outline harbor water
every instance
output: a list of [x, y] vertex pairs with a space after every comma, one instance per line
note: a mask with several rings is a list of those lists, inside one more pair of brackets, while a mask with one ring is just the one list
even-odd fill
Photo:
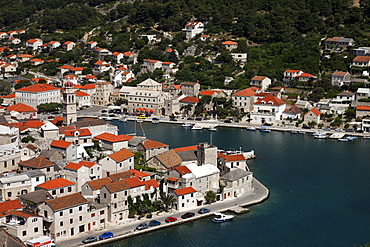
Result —
[[[248, 161], [249, 166], [255, 177], [270, 190], [270, 197], [265, 202], [250, 207], [251, 211], [246, 214], [236, 216], [233, 221], [219, 224], [212, 223], [211, 218], [207, 218], [126, 239], [105, 245], [113, 247], [124, 246], [267, 246], [352, 246], [364, 244], [370, 241], [370, 140], [360, 138], [350, 142], [339, 142], [335, 140], [318, 140], [309, 135], [302, 135], [278, 132], [264, 133], [236, 128], [219, 128], [219, 132], [211, 132], [207, 130], [196, 130], [186, 129], [179, 124], [153, 124], [148, 123], [136, 124], [136, 131], [139, 136], [145, 133], [147, 138], [168, 144], [172, 148], [197, 144], [201, 142], [210, 142], [222, 149], [229, 149], [249, 151], [254, 150], [257, 157], [253, 160]], [[123, 123], [115, 120], [110, 123], [119, 126], [120, 134], [126, 134], [135, 132], [135, 122]]]

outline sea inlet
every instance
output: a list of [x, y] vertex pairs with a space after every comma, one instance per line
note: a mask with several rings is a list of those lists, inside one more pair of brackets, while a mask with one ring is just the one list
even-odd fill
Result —
[[[361, 245], [370, 242], [370, 140], [360, 138], [350, 142], [339, 142], [335, 140], [318, 140], [309, 135], [295, 135], [288, 133], [275, 132], [267, 133], [255, 132], [237, 128], [218, 128], [220, 132], [210, 132], [206, 130], [198, 131], [183, 128], [180, 124], [166, 124], [162, 123], [155, 125], [148, 122], [136, 127], [137, 134], [142, 136], [143, 130], [147, 138], [169, 144], [171, 148], [197, 144], [201, 142], [210, 142], [222, 149], [229, 149], [249, 151], [254, 150], [257, 157], [253, 160], [248, 161], [248, 165], [256, 178], [270, 190], [270, 197], [262, 203], [251, 207], [249, 213], [236, 216], [233, 221], [219, 224], [212, 223], [211, 218], [207, 218], [172, 227], [105, 245], [110, 247], [127, 246], [245, 246], [336, 246], [334, 247]], [[119, 126], [120, 134], [126, 134], [135, 132], [135, 123], [131, 121], [127, 123], [112, 121], [111, 123]]]

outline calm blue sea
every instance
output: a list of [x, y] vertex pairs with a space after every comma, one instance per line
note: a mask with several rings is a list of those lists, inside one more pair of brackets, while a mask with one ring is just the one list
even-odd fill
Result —
[[[211, 142], [220, 148], [231, 148], [244, 151], [255, 150], [257, 158], [248, 163], [256, 178], [270, 189], [270, 198], [261, 204], [250, 207], [250, 213], [235, 217], [233, 222], [218, 224], [212, 223], [210, 219], [204, 219], [113, 243], [105, 246], [246, 246], [351, 246], [364, 244], [370, 241], [370, 140], [359, 139], [351, 142], [340, 142], [333, 140], [317, 140], [308, 135], [295, 135], [288, 133], [275, 132], [267, 133], [253, 132], [235, 128], [219, 128], [219, 132], [211, 133], [205, 130], [197, 131], [182, 128], [180, 124], [159, 124], [143, 123], [136, 128], [139, 135], [144, 131], [148, 138], [169, 144], [171, 148], [213, 141]], [[111, 122], [119, 126], [121, 134], [131, 133], [135, 131], [135, 126], [134, 122], [124, 123], [116, 121]]]

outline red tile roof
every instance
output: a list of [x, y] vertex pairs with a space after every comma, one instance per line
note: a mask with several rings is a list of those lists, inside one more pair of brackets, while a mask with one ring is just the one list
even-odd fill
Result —
[[178, 166], [174, 168], [176, 169], [175, 170], [181, 174], [182, 175], [189, 173], [191, 173], [191, 171], [185, 166]]
[[57, 88], [51, 85], [47, 84], [37, 84], [33, 85], [16, 90], [16, 91], [25, 92], [42, 92], [56, 90], [60, 90], [60, 88]]
[[370, 111], [370, 106], [364, 105], [358, 105], [356, 108], [356, 110], [361, 111]]
[[204, 90], [200, 92], [199, 95], [199, 96], [203, 96], [207, 95], [211, 96], [215, 93], [220, 94], [221, 92], [222, 91], [214, 90]]
[[194, 146], [189, 146], [176, 148], [172, 149], [176, 152], [180, 152], [189, 151], [196, 151], [198, 147], [198, 145], [192, 145]]
[[250, 80], [257, 81], [261, 81], [265, 79], [266, 78], [268, 77], [264, 76], [255, 76]]
[[336, 71], [331, 75], [338, 76], [344, 76], [349, 72]]
[[177, 178], [171, 177], [167, 177], [168, 182], [169, 181], [175, 182], [179, 179]]
[[241, 154], [237, 154], [229, 155], [219, 154], [221, 155], [219, 156], [224, 158], [226, 162], [239, 161], [243, 161], [247, 159]]
[[67, 70], [71, 69], [75, 68], [69, 65], [64, 65], [59, 67], [61, 69], [69, 69]]
[[65, 136], [75, 136], [75, 133], [78, 132], [78, 136], [91, 136], [92, 134], [89, 129], [85, 128], [86, 129], [79, 129], [71, 130], [67, 130], [64, 132]]
[[288, 69], [286, 70], [285, 71], [285, 72], [298, 73], [301, 71], [299, 70], [294, 70]]
[[130, 140], [131, 138], [130, 136], [122, 135], [116, 135], [109, 133], [105, 132], [107, 133], [103, 133], [94, 137], [94, 139], [99, 140], [101, 140], [114, 143], [115, 142], [121, 142]]
[[257, 104], [263, 104], [268, 105], [271, 101], [272, 105], [282, 105], [286, 103], [282, 100], [277, 98], [272, 95], [268, 95], [265, 97], [260, 99], [256, 102], [254, 103]]
[[118, 162], [120, 162], [129, 158], [133, 156], [134, 156], [134, 154], [128, 150], [124, 148], [122, 149], [121, 150], [107, 156], [109, 157], [115, 161]]
[[16, 210], [7, 212], [7, 214], [12, 215], [14, 215], [22, 218], [26, 218], [26, 219], [30, 217], [42, 217], [40, 216], [29, 212], [23, 211], [14, 211]]
[[95, 165], [97, 164], [97, 163], [85, 161], [80, 161], [79, 163], [75, 163], [71, 162], [66, 165], [65, 168], [72, 170], [77, 170], [81, 168], [82, 166], [86, 166], [86, 167], [90, 168]]
[[241, 96], [248, 97], [252, 96], [256, 94], [251, 88], [246, 88], [248, 89], [241, 90], [233, 94], [232, 96]]
[[174, 189], [174, 193], [179, 196], [192, 193], [196, 192], [196, 190], [192, 187], [185, 187], [187, 188], [183, 188], [175, 190]]
[[62, 122], [63, 121], [63, 117], [59, 116], [58, 116], [52, 120], [51, 123], [55, 124], [54, 125], [58, 123], [58, 122]]
[[319, 116], [320, 114], [320, 113], [317, 109], [313, 108], [311, 110], [309, 110], [315, 114], [315, 115]]
[[93, 191], [94, 190], [101, 189], [104, 185], [112, 183], [112, 181], [109, 177], [105, 177], [105, 178], [98, 179], [90, 181], [87, 182], [87, 183]]
[[53, 199], [46, 200], [46, 202], [45, 203], [50, 206], [50, 207], [53, 211], [57, 211], [61, 209], [69, 208], [70, 207], [77, 206], [88, 203], [88, 200], [83, 197], [81, 193], [76, 193], [60, 197]]
[[72, 143], [73, 142], [69, 142], [61, 140], [53, 140], [50, 144], [50, 146], [55, 147], [57, 147], [65, 149], [69, 147]]
[[10, 93], [12, 94], [5, 95], [3, 98], [15, 98], [15, 93]]
[[9, 112], [14, 111], [21, 112], [19, 113], [26, 112], [37, 112], [37, 110], [30, 106], [26, 105], [22, 103], [17, 103], [17, 104], [10, 106], [6, 108]]
[[144, 148], [148, 150], [149, 149], [159, 148], [163, 147], [167, 147], [170, 145], [165, 144], [155, 141], [148, 139], [146, 140], [142, 143], [142, 144]]
[[6, 212], [12, 210], [18, 209], [22, 209], [22, 205], [18, 199], [14, 199], [16, 200], [12, 200], [3, 202], [0, 203], [0, 213]]
[[63, 178], [56, 178], [58, 179], [53, 179], [45, 182], [41, 184], [37, 185], [37, 187], [47, 190], [50, 190], [64, 187], [71, 186], [75, 185], [76, 184], [72, 182]]
[[314, 75], [307, 73], [303, 73], [298, 77], [316, 77]]
[[199, 102], [199, 99], [195, 97], [193, 97], [187, 96], [180, 100], [180, 102], [185, 103], [190, 103], [195, 104]]
[[369, 62], [370, 60], [370, 56], [358, 56], [354, 58], [353, 61], [356, 62]]
[[221, 43], [223, 44], [221, 45], [236, 45], [239, 43], [232, 41], [226, 41]]
[[95, 84], [87, 84], [83, 86], [80, 88], [86, 90], [91, 89], [95, 89], [96, 85], [95, 87]]
[[158, 182], [154, 179], [152, 179], [150, 180], [141, 182], [144, 183], [145, 187], [145, 190], [149, 190], [151, 187], [156, 188], [160, 187], [159, 186]]
[[39, 169], [44, 168], [50, 167], [55, 165], [49, 161], [49, 160], [42, 156], [38, 156], [40, 157], [33, 158], [28, 160], [22, 161], [19, 162], [19, 165], [24, 166], [26, 166]]

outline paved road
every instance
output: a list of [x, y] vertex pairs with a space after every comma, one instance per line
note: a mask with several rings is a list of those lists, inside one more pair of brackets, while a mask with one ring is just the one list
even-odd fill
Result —
[[[264, 200], [268, 197], [269, 193], [268, 189], [261, 184], [258, 180], [254, 179], [253, 182], [253, 190], [245, 193], [240, 197], [214, 203], [206, 206], [212, 212], [205, 214], [197, 214], [193, 217], [188, 219], [181, 219], [181, 215], [185, 212], [180, 213], [174, 210], [172, 212], [164, 213], [161, 215], [154, 215], [152, 219], [160, 221], [162, 225], [149, 228], [145, 230], [135, 231], [135, 227], [141, 223], [148, 223], [150, 219], [134, 220], [125, 224], [116, 224], [108, 223], [105, 230], [99, 231], [91, 231], [80, 234], [78, 238], [68, 240], [57, 243], [57, 246], [74, 246], [83, 245], [82, 240], [89, 236], [95, 236], [97, 237], [105, 231], [109, 231], [114, 232], [115, 238], [96, 242], [84, 246], [91, 246], [98, 245], [112, 241], [141, 234], [146, 232], [165, 228], [166, 227], [184, 223], [204, 217], [213, 216], [213, 212], [219, 211], [223, 212], [237, 205], [246, 206], [262, 202]], [[165, 223], [164, 220], [169, 216], [176, 217], [179, 221], [170, 223]], [[196, 212], [198, 208], [191, 211]]]

